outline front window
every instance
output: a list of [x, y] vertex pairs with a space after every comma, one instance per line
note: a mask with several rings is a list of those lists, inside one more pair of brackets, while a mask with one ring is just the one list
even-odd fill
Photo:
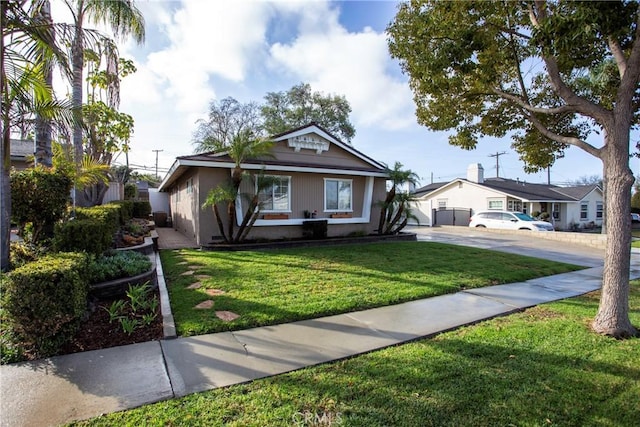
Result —
[[291, 179], [287, 176], [269, 176], [265, 178], [268, 179], [271, 184], [259, 191], [258, 198], [263, 211], [272, 212], [290, 212], [290, 187]]
[[438, 209], [446, 209], [447, 205], [447, 199], [438, 199], [437, 201], [438, 205]]
[[600, 219], [600, 221], [603, 217], [603, 203], [601, 202], [596, 202], [596, 219]]
[[556, 220], [560, 220], [560, 204], [556, 203], [557, 204], [554, 204], [552, 213], [553, 215], [553, 219]]
[[503, 200], [489, 200], [488, 203], [488, 209], [493, 210], [499, 210], [503, 209]]
[[509, 200], [508, 203], [508, 209], [509, 211], [518, 212], [522, 212], [522, 202], [518, 200]]
[[325, 179], [325, 211], [352, 211], [352, 180]]
[[589, 203], [585, 202], [581, 204], [580, 217], [581, 220], [587, 220], [588, 218], [588, 204]]

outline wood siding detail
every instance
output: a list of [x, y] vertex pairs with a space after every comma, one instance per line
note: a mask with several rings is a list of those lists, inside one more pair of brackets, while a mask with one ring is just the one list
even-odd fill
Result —
[[293, 162], [303, 164], [312, 164], [320, 167], [324, 166], [328, 167], [355, 168], [371, 168], [371, 165], [360, 159], [354, 156], [350, 153], [334, 144], [330, 144], [329, 150], [318, 154], [314, 150], [306, 149], [302, 149], [297, 152], [292, 148], [288, 147], [288, 142], [285, 140], [276, 143], [272, 151], [274, 157], [283, 162]]

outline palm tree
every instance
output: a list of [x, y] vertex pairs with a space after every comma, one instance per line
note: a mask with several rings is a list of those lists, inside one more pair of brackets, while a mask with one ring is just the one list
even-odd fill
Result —
[[[235, 243], [242, 241], [246, 236], [257, 216], [256, 209], [259, 213], [259, 205], [257, 201], [257, 194], [252, 197], [242, 223], [236, 233], [236, 202], [240, 194], [240, 187], [245, 175], [241, 164], [247, 160], [271, 155], [271, 150], [273, 146], [273, 141], [257, 136], [249, 129], [243, 129], [233, 136], [227, 137], [227, 141], [209, 141], [210, 146], [217, 149], [216, 151], [227, 153], [234, 163], [234, 168], [232, 169], [230, 182], [219, 186], [211, 190], [203, 207], [212, 206], [223, 238], [226, 242]], [[217, 206], [218, 203], [227, 203], [227, 229], [225, 233]], [[258, 179], [258, 186], [269, 185], [269, 179]]]
[[[143, 43], [145, 36], [144, 19], [141, 13], [135, 6], [133, 0], [65, 0], [65, 3], [72, 14], [75, 30], [71, 48], [72, 52], [72, 68], [73, 72], [72, 89], [72, 100], [75, 114], [78, 118], [82, 118], [83, 88], [84, 48], [83, 30], [86, 19], [90, 19], [94, 23], [110, 26], [116, 36], [120, 37], [133, 36], [138, 43]], [[83, 131], [80, 119], [73, 128], [72, 137], [75, 158], [78, 168], [83, 157]], [[116, 95], [113, 91], [111, 98], [115, 100]]]
[[23, 119], [24, 114], [34, 113], [46, 118], [56, 118], [62, 121], [71, 122], [68, 106], [55, 100], [51, 88], [46, 83], [43, 58], [55, 58], [61, 64], [66, 64], [66, 57], [62, 49], [56, 46], [53, 34], [53, 26], [37, 22], [34, 18], [36, 10], [42, 6], [42, 0], [29, 2], [24, 1], [6, 2], [0, 0], [0, 26], [2, 30], [0, 41], [0, 69], [1, 119], [0, 131], [2, 135], [2, 143], [0, 147], [0, 234], [0, 270], [5, 271], [9, 266], [10, 218], [11, 214], [10, 167], [10, 138], [13, 125]]
[[[35, 125], [35, 142], [36, 146], [35, 155], [35, 163], [50, 167], [52, 166], [52, 150], [51, 146], [52, 136], [52, 124], [50, 119], [44, 117], [40, 114], [36, 114]], [[51, 9], [49, 0], [43, 0], [39, 9], [35, 11], [34, 21], [39, 24], [52, 29], [52, 36], [55, 43], [55, 32], [51, 15]], [[46, 59], [46, 50], [44, 48], [42, 58], [44, 83], [49, 87], [53, 87], [53, 71], [52, 62]]]
[[411, 214], [410, 205], [415, 199], [408, 193], [399, 191], [399, 187], [405, 184], [417, 185], [419, 178], [417, 174], [410, 170], [402, 170], [403, 166], [400, 162], [396, 162], [393, 169], [386, 167], [385, 170], [391, 183], [391, 187], [387, 193], [385, 200], [381, 202], [381, 210], [378, 231], [379, 234], [397, 234], [407, 223], [409, 218], [416, 218]]

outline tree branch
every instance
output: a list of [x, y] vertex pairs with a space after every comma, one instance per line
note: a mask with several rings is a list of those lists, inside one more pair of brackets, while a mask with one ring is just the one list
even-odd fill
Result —
[[550, 115], [568, 113], [577, 111], [574, 107], [568, 105], [564, 105], [560, 107], [551, 108], [547, 108], [535, 107], [526, 102], [518, 96], [502, 91], [498, 89], [493, 89], [493, 93], [501, 97], [511, 101], [515, 103], [522, 108], [529, 112], [533, 113], [546, 114]]
[[[557, 62], [555, 58], [541, 53], [541, 57], [545, 63], [550, 82], [557, 94], [564, 100], [566, 104], [574, 106], [575, 111], [592, 118], [602, 125], [611, 124], [614, 120], [612, 112], [595, 104], [588, 100], [575, 94], [571, 88], [566, 85], [561, 76]], [[534, 3], [538, 13], [536, 18], [534, 11], [530, 7], [530, 17], [533, 27], [539, 27], [539, 19], [545, 19], [547, 16], [545, 8], [547, 2], [539, 0]]]
[[628, 116], [631, 121], [633, 114], [631, 107], [633, 99], [638, 89], [638, 82], [640, 78], [640, 14], [637, 19], [635, 38], [631, 52], [626, 62], [626, 68], [624, 74], [621, 74], [621, 80], [616, 99], [616, 103], [613, 111], [620, 114], [620, 109], [628, 109], [623, 116]]
[[608, 44], [614, 58], [618, 67], [619, 73], [621, 79], [623, 78], [626, 71], [627, 65], [627, 61], [622, 50], [622, 49], [617, 40], [614, 39], [613, 36], [608, 36], [607, 39]]
[[550, 130], [532, 114], [525, 114], [526, 117], [543, 136], [560, 143], [575, 146], [598, 158], [601, 158], [601, 150], [582, 140], [580, 138], [563, 136], [556, 133]]

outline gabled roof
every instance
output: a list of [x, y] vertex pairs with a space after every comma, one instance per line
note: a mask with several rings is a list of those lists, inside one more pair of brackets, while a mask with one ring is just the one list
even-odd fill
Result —
[[597, 185], [593, 185], [569, 187], [561, 187], [553, 185], [544, 184], [528, 183], [523, 181], [500, 178], [489, 178], [480, 183], [473, 182], [462, 178], [458, 178], [446, 183], [434, 183], [421, 188], [414, 192], [418, 197], [436, 194], [440, 190], [451, 186], [456, 183], [463, 182], [490, 189], [504, 195], [530, 202], [575, 202], [581, 200], [593, 191], [601, 191]]
[[435, 183], [431, 183], [425, 186], [419, 188], [413, 191], [414, 195], [418, 196], [429, 193], [442, 187], [449, 183], [450, 182], [437, 182]]
[[[285, 140], [310, 133], [314, 133], [361, 160], [367, 166], [334, 166], [323, 163], [316, 164], [308, 161], [304, 162], [285, 161], [269, 158], [250, 159], [242, 163], [241, 167], [246, 170], [260, 170], [264, 168], [273, 171], [305, 172], [318, 173], [347, 174], [353, 175], [386, 177], [385, 165], [372, 159], [350, 145], [341, 141], [316, 123], [312, 123], [271, 137], [271, 139], [276, 142]], [[235, 166], [234, 162], [226, 152], [208, 152], [177, 157], [158, 190], [162, 191], [171, 184], [190, 167], [206, 167], [231, 169]]]

